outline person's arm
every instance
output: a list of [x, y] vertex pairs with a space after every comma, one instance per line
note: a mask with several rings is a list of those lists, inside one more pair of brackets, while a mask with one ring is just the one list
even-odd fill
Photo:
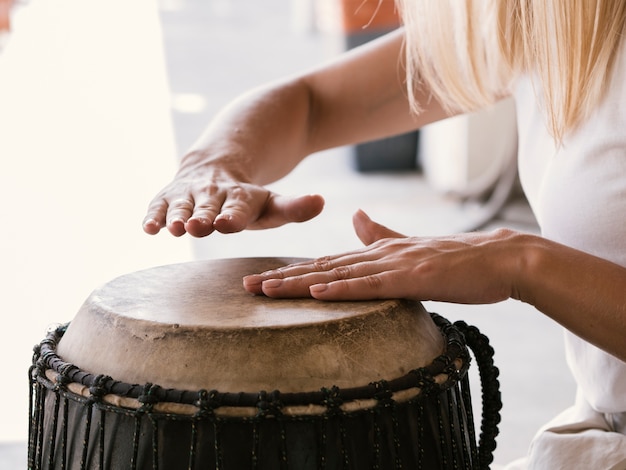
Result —
[[359, 300], [383, 298], [404, 298], [472, 304], [492, 303], [514, 298], [530, 304], [578, 336], [621, 359], [626, 361], [626, 268], [608, 261], [537, 236], [503, 229], [487, 233], [472, 233], [443, 237], [405, 237], [372, 221], [360, 211], [354, 219], [357, 235], [367, 246], [355, 251], [296, 264], [268, 272], [244, 277], [244, 286], [249, 292], [275, 297], [312, 297], [322, 300]]
[[269, 228], [293, 221], [307, 220], [321, 212], [323, 201], [320, 195], [289, 199], [273, 194], [261, 187], [287, 174], [307, 155], [325, 149], [402, 133], [445, 117], [445, 111], [424, 91], [422, 103], [424, 110], [418, 117], [411, 113], [407, 99], [402, 64], [403, 33], [399, 30], [345, 54], [329, 64], [306, 73], [251, 91], [236, 100], [214, 118], [203, 135], [184, 157], [174, 180], [157, 195], [150, 205], [144, 220], [144, 231], [153, 235], [166, 226], [174, 236], [187, 232], [195, 236], [205, 236], [216, 230], [226, 233], [251, 228]]

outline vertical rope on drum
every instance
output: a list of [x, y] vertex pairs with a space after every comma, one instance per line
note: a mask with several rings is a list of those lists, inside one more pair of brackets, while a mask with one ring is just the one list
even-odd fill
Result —
[[104, 409], [100, 409], [99, 432], [99, 460], [100, 470], [105, 468], [104, 464], [105, 446], [105, 419], [106, 415]]
[[289, 466], [287, 442], [284, 416], [282, 412], [282, 404], [279, 390], [273, 390], [268, 396], [268, 404], [266, 412], [267, 414], [272, 416], [277, 420], [279, 427], [279, 432], [281, 452], [281, 470], [288, 470]]
[[372, 383], [376, 390], [374, 397], [377, 402], [376, 409], [391, 409], [392, 438], [394, 445], [394, 453], [395, 469], [402, 469], [401, 456], [401, 448], [399, 434], [399, 425], [397, 417], [397, 410], [396, 403], [392, 398], [393, 393], [390, 388], [388, 382], [384, 380], [380, 380], [380, 381]]
[[255, 418], [252, 421], [253, 425], [252, 432], [252, 444], [251, 467], [252, 470], [256, 470], [258, 467], [259, 437], [259, 421], [266, 416], [269, 406], [267, 396], [267, 392], [263, 390], [258, 393], [256, 406], [257, 410]]
[[86, 469], [87, 462], [88, 448], [90, 431], [92, 419], [92, 415], [93, 401], [89, 400], [87, 402], [87, 417], [85, 425], [84, 435], [83, 440], [83, 445], [80, 463], [80, 469], [82, 470]]
[[317, 421], [319, 429], [318, 436], [319, 436], [318, 449], [319, 447], [318, 462], [317, 470], [325, 470], [326, 468], [327, 437], [327, 433], [328, 423], [329, 419], [327, 414], [324, 414], [321, 419]]
[[287, 444], [285, 424], [283, 417], [278, 417], [278, 420], [280, 428], [281, 450], [281, 466], [282, 470], [288, 470], [289, 466], [288, 459]]
[[69, 402], [68, 398], [64, 395], [63, 408], [62, 436], [62, 441], [61, 450], [62, 448], [61, 456], [62, 460], [61, 465], [61, 470], [65, 470], [67, 467], [67, 453], [68, 445], [67, 447], [68, 437], [68, 412]]
[[189, 457], [188, 470], [193, 470], [195, 465], [195, 461], [197, 441], [197, 422], [199, 418], [194, 417], [191, 422], [191, 429], [190, 444]]
[[90, 396], [87, 401], [87, 418], [83, 443], [83, 449], [81, 459], [81, 470], [85, 470], [87, 467], [87, 461], [89, 444], [89, 440], [91, 432], [91, 427], [93, 416], [98, 409], [97, 406], [95, 411], [93, 406], [97, 403], [101, 403], [103, 396], [108, 392], [105, 386], [110, 377], [102, 374], [95, 377], [89, 389]]
[[477, 362], [481, 381], [482, 401], [483, 405], [482, 414], [481, 431], [478, 449], [478, 463], [480, 469], [488, 469], [493, 460], [493, 452], [496, 447], [496, 437], [499, 433], [498, 426], [500, 419], [500, 411], [502, 407], [502, 403], [498, 380], [499, 370], [494, 363], [494, 351], [489, 342], [488, 338], [473, 326], [468, 326], [464, 321], [458, 321], [453, 324], [462, 332], [468, 345], [473, 352]]
[[256, 470], [258, 467], [258, 457], [259, 441], [258, 422], [258, 418], [254, 418], [252, 422], [253, 422], [252, 436], [252, 444], [251, 467], [252, 470]]
[[138, 453], [139, 445], [139, 439], [141, 428], [142, 413], [137, 410], [134, 414], [133, 412], [134, 422], [133, 443], [133, 447], [130, 464], [130, 470], [136, 470], [137, 466]]
[[[35, 465], [35, 443], [37, 439], [37, 435], [38, 431], [36, 414], [38, 413], [38, 409], [33, 405], [37, 400], [38, 383], [35, 377], [35, 367], [31, 366], [28, 371], [29, 379], [29, 417], [28, 446], [28, 468], [33, 469]], [[38, 354], [38, 345], [35, 349], [35, 358]]]
[[195, 462], [197, 442], [197, 422], [206, 418], [209, 412], [207, 404], [208, 400], [208, 392], [203, 389], [198, 391], [198, 398], [194, 405], [200, 409], [195, 414], [191, 422], [191, 427], [190, 446], [189, 457], [188, 470], [193, 470], [195, 466]]
[[447, 397], [448, 407], [449, 425], [451, 438], [452, 452], [452, 468], [457, 469], [459, 468], [458, 458], [458, 449], [456, 440], [455, 436], [457, 435], [455, 431], [456, 429], [454, 416], [454, 412], [453, 403], [455, 401], [455, 397], [454, 392], [456, 388], [452, 387], [446, 391]]
[[[150, 383], [146, 383], [143, 387], [141, 394], [136, 398], [141, 404], [136, 413], [140, 420], [136, 422], [135, 435], [137, 442], [139, 437], [137, 423], [143, 420], [143, 416], [147, 416], [152, 426], [152, 440], [151, 444], [152, 456], [152, 466], [153, 470], [158, 470], [158, 421], [153, 414], [153, 406], [159, 402], [158, 395], [161, 389], [161, 386]], [[136, 453], [134, 448], [133, 456], [136, 459], [138, 455], [138, 443], [137, 446]]]
[[216, 417], [213, 421], [214, 441], [215, 465], [215, 470], [221, 470], [223, 467], [223, 461], [221, 447], [221, 442], [219, 438], [221, 432], [220, 427], [220, 422]]
[[459, 382], [457, 386], [458, 393], [456, 403], [457, 416], [459, 417], [459, 431], [461, 438], [462, 452], [464, 467], [463, 465], [464, 470], [471, 470], [474, 459], [468, 448], [466, 437], [468, 430], [466, 424], [466, 419], [465, 419], [467, 411], [464, 406], [462, 389]]
[[339, 426], [341, 445], [342, 454], [343, 468], [348, 469], [350, 468], [350, 459], [349, 454], [347, 450], [347, 435], [345, 425], [345, 417], [342, 413], [338, 416], [339, 422]]
[[158, 470], [158, 452], [159, 420], [155, 418], [151, 412], [147, 414], [152, 425], [152, 464], [153, 470]]
[[38, 430], [37, 441], [37, 455], [36, 468], [41, 470], [42, 466], [43, 452], [44, 428], [44, 419], [45, 415], [44, 410], [46, 398], [46, 392], [43, 385], [39, 384], [39, 400], [38, 407], [40, 411], [37, 414], [37, 426]]
[[54, 391], [54, 401], [52, 423], [52, 431], [49, 437], [49, 444], [50, 450], [48, 456], [48, 469], [52, 470], [54, 465], [55, 450], [56, 444], [56, 437], [58, 425], [58, 418], [60, 402], [59, 392], [57, 387]]
[[381, 470], [382, 461], [381, 448], [382, 434], [380, 425], [379, 421], [380, 417], [380, 412], [378, 407], [375, 407], [371, 414], [373, 420], [374, 426], [374, 457], [373, 470]]
[[437, 415], [438, 427], [439, 441], [440, 451], [442, 459], [442, 467], [447, 469], [448, 467], [446, 448], [446, 441], [444, 432], [443, 419], [441, 396], [441, 394], [438, 394], [436, 399], [437, 405]]
[[417, 403], [418, 415], [418, 463], [418, 469], [422, 468], [424, 457], [424, 435], [425, 437], [424, 428], [424, 411], [423, 400], [419, 399]]
[[397, 412], [397, 407], [395, 401], [388, 405], [392, 407], [392, 417], [393, 435], [394, 445], [396, 453], [395, 459], [396, 465], [396, 469], [401, 470], [402, 468], [401, 456], [400, 433], [400, 429], [398, 421]]
[[475, 467], [476, 462], [478, 462], [478, 457], [476, 444], [475, 425], [474, 421], [472, 400], [468, 374], [466, 374], [460, 382], [462, 399], [465, 407], [465, 415], [468, 421], [467, 432], [469, 434], [470, 442], [470, 450], [471, 460], [473, 464], [472, 467]]
[[342, 463], [344, 469], [350, 469], [350, 459], [347, 450], [346, 441], [347, 443], [345, 424], [345, 417], [341, 407], [343, 400], [340, 395], [340, 389], [336, 386], [329, 388], [324, 387], [320, 390], [324, 395], [322, 402], [326, 409], [325, 417], [334, 418], [338, 421]]

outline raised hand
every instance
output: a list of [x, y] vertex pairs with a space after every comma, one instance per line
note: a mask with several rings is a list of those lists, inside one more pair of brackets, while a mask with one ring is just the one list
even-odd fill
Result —
[[150, 204], [142, 226], [147, 234], [156, 234], [165, 226], [173, 236], [180, 236], [186, 233], [196, 237], [204, 237], [215, 231], [223, 233], [233, 233], [248, 229], [263, 229], [276, 227], [290, 222], [301, 222], [311, 219], [320, 213], [324, 205], [324, 199], [318, 195], [307, 195], [293, 198], [279, 195], [257, 185], [207, 177], [202, 174], [192, 176], [177, 178], [160, 192]]

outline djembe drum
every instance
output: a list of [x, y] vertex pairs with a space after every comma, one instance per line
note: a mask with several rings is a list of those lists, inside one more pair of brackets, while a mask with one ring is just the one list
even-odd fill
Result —
[[[483, 335], [463, 324], [463, 332], [439, 316], [425, 312], [420, 303], [396, 300], [357, 302], [321, 302], [310, 299], [278, 300], [247, 294], [240, 285], [242, 276], [291, 263], [292, 259], [257, 258], [204, 261], [159, 267], [122, 276], [94, 291], [70, 323], [51, 330], [35, 351], [31, 375], [29, 467], [35, 469], [298, 469], [377, 469], [410, 468], [439, 469], [488, 467], [495, 444], [500, 403], [492, 351]], [[467, 371], [471, 360], [465, 342], [468, 335], [478, 345], [483, 386], [483, 428], [480, 444], [476, 444]]]

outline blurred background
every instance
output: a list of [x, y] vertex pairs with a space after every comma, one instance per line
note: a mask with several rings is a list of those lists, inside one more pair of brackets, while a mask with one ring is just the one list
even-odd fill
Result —
[[[433, 235], [506, 226], [535, 233], [537, 226], [518, 187], [515, 172], [515, 136], [512, 104], [393, 139], [320, 153], [308, 158], [292, 174], [271, 186], [284, 194], [322, 193], [327, 201], [325, 212], [313, 221], [266, 231], [223, 236], [218, 234], [201, 240], [144, 235], [140, 224], [150, 198], [172, 177], [178, 160], [219, 108], [248, 88], [312, 67], [396, 27], [392, 10], [374, 0], [136, 0], [132, 2], [83, 0], [33, 0], [15, 5], [12, 15], [13, 29], [0, 54], [0, 187], [2, 231], [0, 247], [0, 284], [5, 334], [0, 346], [4, 369], [0, 400], [4, 407], [0, 421], [0, 469], [25, 468], [28, 425], [28, 370], [34, 345], [44, 338], [48, 325], [70, 321], [92, 289], [114, 277], [143, 268], [198, 259], [252, 256], [321, 256], [359, 247], [351, 226], [351, 215], [360, 207], [381, 223], [406, 234]], [[504, 403], [495, 463], [501, 464], [523, 455], [537, 428], [573, 402], [574, 388], [563, 358], [560, 328], [528, 306], [513, 300], [487, 306], [463, 306], [428, 302], [426, 306], [453, 321], [462, 318], [488, 335], [495, 349]], [[474, 397], [478, 399], [478, 378], [473, 377]]]

